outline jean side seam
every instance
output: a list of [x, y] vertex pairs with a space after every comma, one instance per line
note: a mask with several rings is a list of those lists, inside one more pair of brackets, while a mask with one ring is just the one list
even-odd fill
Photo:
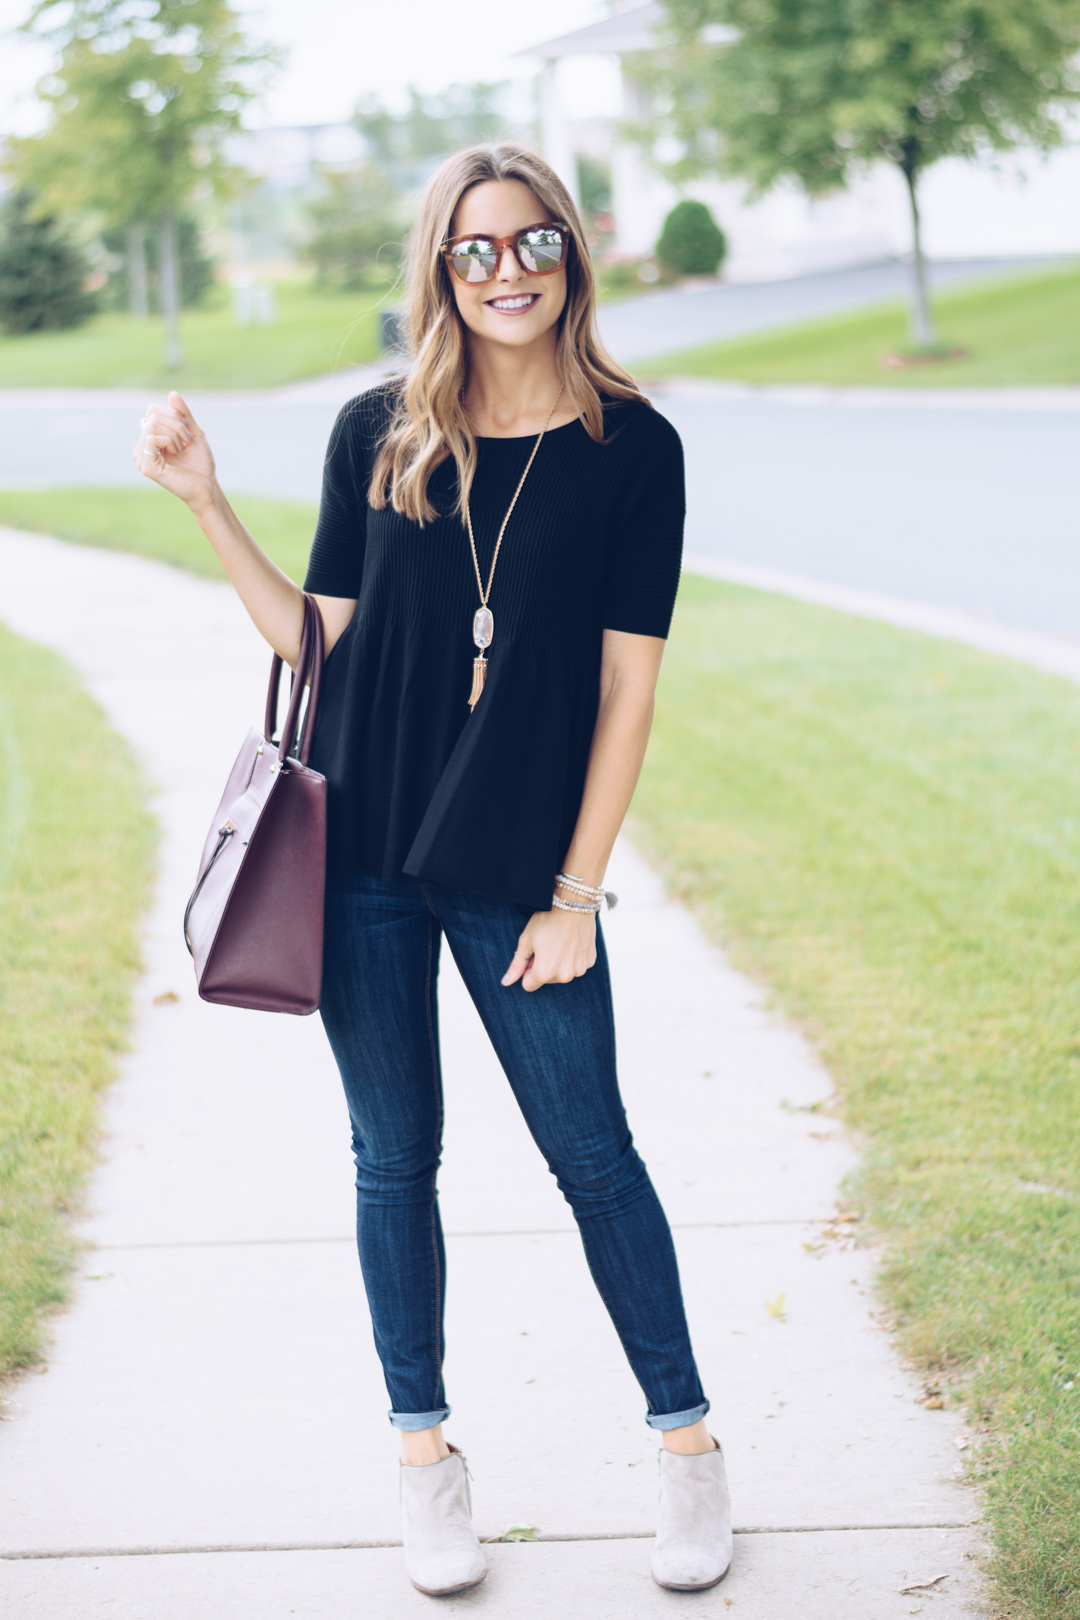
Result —
[[[427, 930], [427, 945], [425, 983], [425, 1015], [427, 1022], [432, 1083], [436, 1104], [436, 1120], [434, 1143], [436, 1165], [431, 1178], [430, 1231], [436, 1285], [433, 1301], [433, 1336], [437, 1357], [437, 1384], [441, 1387], [444, 1350], [440, 1305], [445, 1281], [440, 1264], [437, 1223], [437, 1162], [440, 1151], [443, 1109], [439, 1075], [439, 1060], [437, 1040], [432, 1020], [432, 984], [433, 924], [429, 918]], [[434, 1410], [444, 1404], [435, 1398], [430, 1409]]]
[[[578, 1220], [579, 1232], [582, 1243], [582, 1249], [591, 1278], [605, 1308], [621, 1345], [623, 1343], [619, 1334], [615, 1315], [605, 1291], [593, 1266], [581, 1226]], [[649, 1415], [655, 1415], [650, 1395], [642, 1383], [635, 1370], [635, 1377], [646, 1398]], [[623, 1352], [629, 1362], [629, 1358], [625, 1345], [622, 1345]], [[631, 1363], [631, 1370], [634, 1370]]]
[[[623, 1107], [623, 1117], [626, 1118], [618, 1077], [618, 1068], [613, 999], [609, 966], [606, 949], [598, 918], [597, 927], [600, 936], [605, 975], [608, 987], [608, 995], [602, 998], [606, 1032], [611, 1043], [611, 1048], [616, 1086], [620, 1103]], [[584, 1255], [594, 1285], [603, 1303], [618, 1337], [618, 1331], [615, 1314], [602, 1285], [592, 1264], [580, 1217], [574, 1212], [578, 1226]], [[633, 1199], [607, 1216], [592, 1216], [585, 1219], [618, 1219], [637, 1202], [647, 1195], [647, 1187], [642, 1187]], [[639, 1384], [646, 1399], [649, 1415], [655, 1415], [651, 1396], [638, 1379]], [[627, 1120], [627, 1129], [633, 1151], [637, 1152]]]

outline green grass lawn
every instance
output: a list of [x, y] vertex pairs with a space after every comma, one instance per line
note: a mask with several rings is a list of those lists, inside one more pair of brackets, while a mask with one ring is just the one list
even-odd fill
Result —
[[[138, 553], [207, 577], [225, 579], [224, 571], [188, 509], [178, 499], [148, 482], [141, 486], [106, 488], [60, 487], [44, 491], [0, 491], [0, 523], [16, 528], [46, 533], [77, 543]], [[317, 514], [317, 504], [245, 496], [234, 499], [237, 512], [273, 560], [299, 584], [303, 578]]]
[[229, 294], [223, 286], [213, 291], [209, 308], [184, 311], [180, 328], [187, 361], [178, 372], [167, 372], [162, 364], [163, 328], [159, 318], [138, 322], [123, 314], [100, 315], [76, 330], [11, 336], [0, 333], [0, 387], [90, 386], [197, 387], [208, 389], [240, 389], [277, 385], [376, 359], [379, 352], [379, 304], [386, 289], [346, 293], [315, 292], [307, 283], [277, 283], [278, 319], [271, 327], [235, 326]]
[[773, 383], [913, 387], [1072, 385], [1080, 383], [1080, 269], [1073, 268], [1040, 275], [989, 281], [941, 292], [934, 298], [942, 342], [965, 349], [966, 358], [890, 371], [882, 362], [885, 355], [909, 345], [906, 306], [900, 302], [853, 314], [811, 322], [766, 334], [690, 349], [644, 362], [633, 368], [640, 377], [712, 377], [766, 384]]
[[4, 765], [0, 778], [0, 1376], [31, 1364], [40, 1355], [45, 1312], [63, 1301], [75, 1249], [69, 1222], [95, 1152], [98, 1096], [112, 1078], [128, 1032], [131, 980], [138, 963], [138, 930], [150, 879], [154, 838], [138, 769], [63, 659], [0, 628], [0, 712]]
[[634, 807], [638, 839], [707, 926], [772, 993], [781, 1010], [807, 1031], [839, 1085], [843, 1116], [866, 1145], [855, 1193], [885, 1247], [884, 1289], [906, 1349], [965, 1406], [980, 1438], [972, 1467], [987, 1489], [997, 1588], [1010, 1613], [1045, 1620], [1080, 1617], [1080, 1044], [1080, 690], [1068, 682], [957, 646], [770, 595], [691, 578], [685, 581], [661, 684], [654, 738]]
[[[1080, 1620], [1080, 1094], [1080, 687], [972, 650], [781, 597], [687, 577], [661, 681], [654, 738], [633, 809], [636, 837], [706, 926], [771, 993], [779, 1009], [808, 1034], [838, 1083], [842, 1115], [863, 1144], [862, 1169], [852, 1190], [886, 1256], [881, 1284], [903, 1346], [965, 1411], [977, 1441], [965, 1455], [985, 1488], [994, 1547], [992, 1572], [1004, 1610], [1021, 1620]], [[145, 521], [159, 491], [80, 492], [72, 522], [84, 537], [161, 555], [166, 526]], [[277, 535], [278, 558], [296, 578], [306, 554], [313, 510], [282, 504], [275, 531], [265, 501], [243, 508], [256, 533]], [[207, 570], [201, 537], [179, 505], [170, 560]], [[46, 525], [54, 496], [2, 496], [0, 520], [12, 520], [11, 501], [38, 500], [33, 526]]]

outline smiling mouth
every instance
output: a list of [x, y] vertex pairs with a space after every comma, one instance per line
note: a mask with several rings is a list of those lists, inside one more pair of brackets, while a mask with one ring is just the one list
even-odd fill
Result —
[[503, 313], [512, 314], [521, 313], [530, 308], [538, 301], [540, 295], [536, 293], [500, 297], [486, 301], [488, 307]]

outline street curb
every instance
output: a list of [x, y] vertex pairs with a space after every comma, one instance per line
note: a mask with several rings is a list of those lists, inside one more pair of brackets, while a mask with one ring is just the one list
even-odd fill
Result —
[[684, 571], [789, 597], [964, 644], [1080, 683], [1080, 642], [1040, 632], [1016, 628], [966, 612], [921, 601], [858, 589], [723, 558], [688, 552], [684, 558]]

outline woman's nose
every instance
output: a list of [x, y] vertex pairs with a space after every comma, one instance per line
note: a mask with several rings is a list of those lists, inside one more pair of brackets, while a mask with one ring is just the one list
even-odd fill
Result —
[[508, 246], [501, 252], [498, 273], [499, 279], [513, 280], [518, 278], [523, 272], [515, 254], [512, 248]]

